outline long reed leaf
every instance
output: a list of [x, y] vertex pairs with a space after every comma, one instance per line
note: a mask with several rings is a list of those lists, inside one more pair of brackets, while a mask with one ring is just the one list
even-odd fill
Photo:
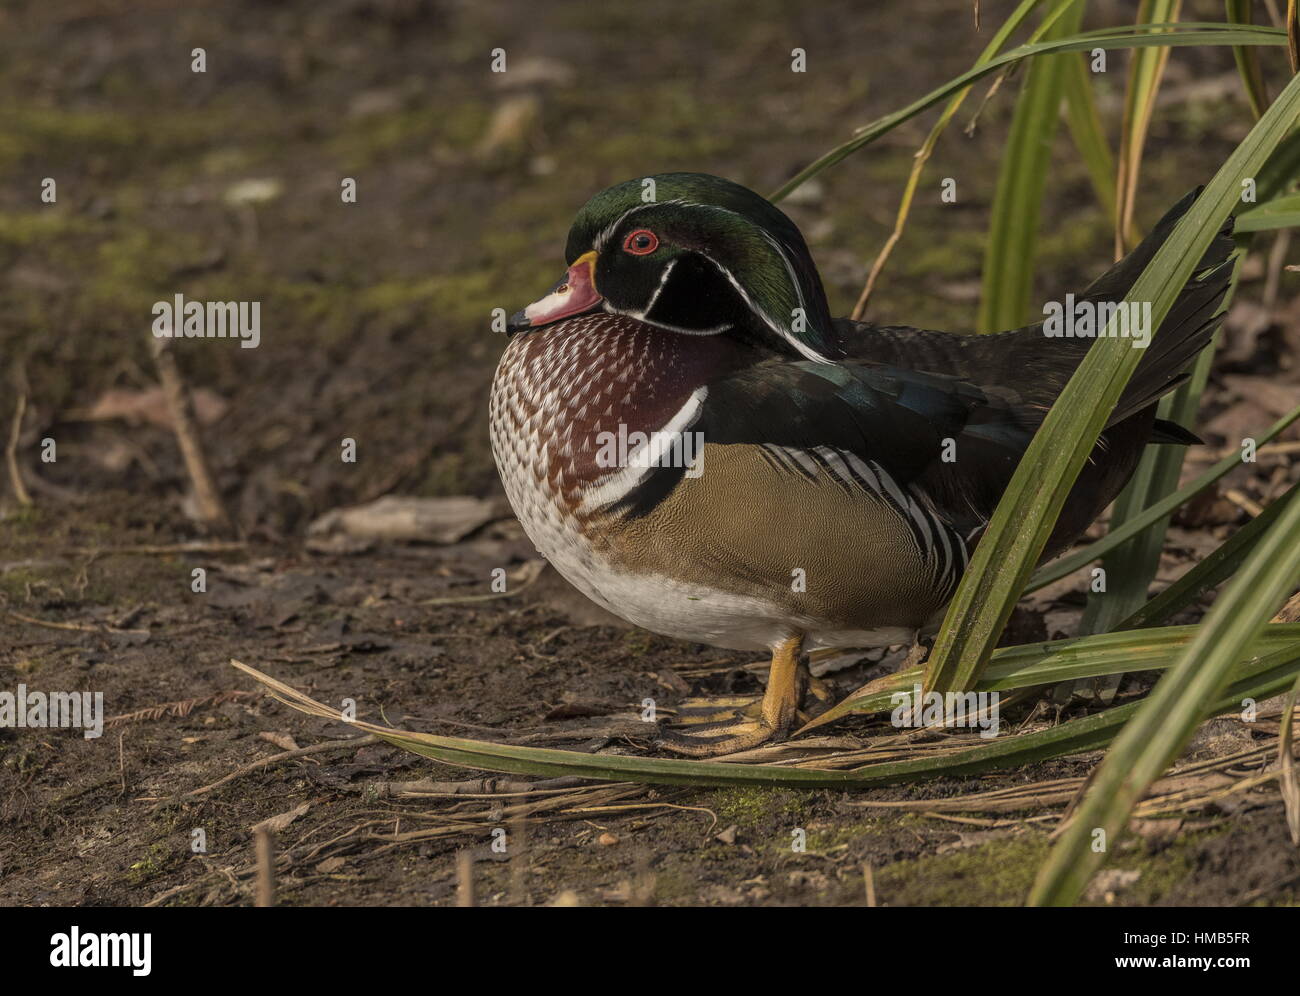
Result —
[[1238, 220], [1237, 231], [1244, 233], [1294, 227], [1300, 227], [1300, 194], [1290, 194], [1265, 203], [1241, 215]]
[[1082, 158], [1099, 201], [1106, 216], [1113, 217], [1116, 211], [1115, 167], [1110, 147], [1105, 135], [1097, 108], [1086, 57], [1081, 53], [1064, 55], [1069, 64], [1064, 79], [1064, 99], [1067, 120], [1073, 141]]
[[1097, 47], [1115, 49], [1157, 46], [1254, 46], [1259, 45], [1282, 46], [1287, 44], [1286, 32], [1265, 26], [1235, 26], [1221, 23], [1186, 22], [1176, 25], [1138, 25], [1095, 30], [1071, 38], [1040, 42], [1017, 47], [963, 73], [905, 107], [857, 130], [854, 136], [816, 159], [770, 195], [770, 200], [779, 201], [810, 179], [902, 124], [960, 90], [1008, 65], [1041, 55], [1069, 51], [1088, 51]]
[[[1196, 636], [1144, 701], [1107, 753], [1088, 790], [1041, 869], [1030, 896], [1030, 905], [1073, 905], [1105, 857], [1105, 851], [1094, 850], [1095, 831], [1101, 830], [1110, 847], [1116, 844], [1132, 810], [1147, 789], [1173, 761], [1221, 694], [1240, 656], [1279, 605], [1300, 584], [1300, 502], [1290, 502], [1196, 630]], [[1260, 121], [1261, 126], [1284, 104], [1287, 93], [1300, 94], [1300, 80], [1297, 76]]]
[[[345, 719], [336, 711], [288, 685], [233, 659], [230, 664], [268, 688], [273, 696], [296, 710], [332, 721], [342, 720], [362, 732], [371, 733], [399, 747], [442, 762], [482, 770], [542, 776], [570, 776], [651, 784], [679, 784], [705, 786], [762, 785], [793, 788], [862, 788], [918, 780], [930, 777], [963, 775], [1016, 766], [1104, 747], [1133, 712], [1137, 702], [1059, 724], [1034, 733], [995, 738], [988, 743], [965, 749], [936, 751], [934, 756], [864, 765], [844, 770], [835, 770], [618, 755], [598, 755], [548, 748], [533, 748], [403, 731], [363, 721]], [[1220, 709], [1230, 709], [1241, 696], [1266, 697], [1290, 686], [1300, 668], [1300, 648], [1290, 645], [1243, 666], [1240, 679], [1226, 693]]]
[[[1089, 591], [1086, 608], [1077, 633], [1081, 635], [1110, 631], [1147, 601], [1147, 593], [1159, 567], [1170, 516], [1163, 516], [1110, 553], [1102, 563], [1106, 585], [1104, 591]], [[1177, 489], [1186, 451], [1182, 446], [1152, 446], [1145, 449], [1133, 476], [1114, 504], [1107, 530], [1122, 528], [1124, 524]], [[1192, 430], [1220, 337], [1217, 333], [1212, 341], [1196, 358], [1191, 375], [1173, 394], [1161, 400], [1157, 416]], [[1117, 690], [1121, 676], [1116, 675], [1094, 685], [1098, 700], [1108, 705]], [[1226, 310], [1234, 295], [1242, 262], [1239, 256], [1222, 306]], [[1058, 690], [1058, 701], [1077, 689], [1077, 685]]]
[[1129, 630], [1159, 625], [1232, 576], [1244, 559], [1264, 537], [1268, 528], [1300, 490], [1298, 483], [1273, 502], [1251, 521], [1234, 532], [1230, 538], [1157, 596], [1115, 626], [1115, 630]]
[[[988, 667], [971, 690], [982, 692], [1019, 690], [1067, 681], [1166, 669], [1173, 664], [1194, 635], [1196, 626], [1174, 626], [1142, 631], [1123, 631], [996, 649]], [[824, 726], [847, 715], [889, 711], [893, 694], [910, 691], [922, 679], [923, 669], [910, 668], [871, 682], [806, 725], [800, 733]], [[1263, 654], [1285, 649], [1300, 640], [1300, 624], [1280, 624], [1267, 627], [1250, 649], [1250, 654]]]
[[[978, 321], [979, 331], [996, 331], [1028, 324], [1040, 211], [1050, 165], [1053, 141], [1060, 121], [1064, 83], [1073, 53], [1033, 60], [1028, 69], [1017, 102], [1001, 164], [991, 212], [990, 231], [983, 264], [981, 304]], [[1078, 32], [1082, 16], [1082, 3], [1075, 2], [1047, 32], [1047, 38], [1068, 37]]]
[[[1044, 547], [1063, 504], [1110, 413], [1139, 360], [1141, 351], [1120, 337], [1100, 336], [1043, 421], [986, 529], [954, 597], [932, 651], [926, 673], [926, 690], [966, 690], [982, 671]], [[1158, 327], [1209, 245], [1239, 200], [1241, 177], [1253, 175], [1294, 124], [1300, 111], [1300, 76], [1290, 84], [1221, 167], [1131, 288], [1125, 301], [1150, 303], [1152, 327]]]
[[[1076, 552], [1059, 558], [1045, 565], [1034, 574], [1025, 588], [1026, 592], [1034, 591], [1085, 566], [1139, 533], [1153, 523], [1163, 518], [1208, 488], [1241, 465], [1242, 457], [1238, 451], [1223, 458], [1180, 489], [1126, 522], [1121, 527], [1112, 529], [1101, 539]], [[1277, 421], [1264, 432], [1253, 438], [1257, 446], [1261, 446], [1275, 438], [1289, 426], [1300, 419], [1300, 405]]]
[[[903, 234], [924, 168], [930, 158], [939, 139], [972, 89], [968, 86], [961, 89], [951, 98], [915, 156], [897, 211], [893, 230], [871, 266], [867, 279], [850, 316], [853, 320], [860, 320], [864, 316], [867, 305], [879, 276]], [[1001, 26], [976, 61], [976, 66], [986, 63], [998, 53], [1031, 12], [1045, 0], [1023, 0]], [[1046, 14], [1043, 24], [1049, 26], [1075, 0], [1058, 0], [1057, 6]]]
[[[1157, 571], [1169, 519], [1166, 515], [1110, 553], [1103, 561], [1104, 591], [1089, 591], [1086, 609], [1078, 630], [1080, 635], [1106, 632], [1146, 601], [1148, 589]], [[1132, 216], [1135, 203], [1141, 157], [1169, 50], [1145, 49], [1132, 52], [1128, 75], [1117, 179], [1116, 239], [1117, 257], [1123, 254], [1125, 232], [1133, 232]], [[1133, 475], [1113, 505], [1109, 526], [1115, 529], [1177, 488], [1184, 455], [1183, 447], [1147, 447]], [[1159, 404], [1159, 416], [1191, 429], [1214, 352], [1213, 345], [1198, 355], [1192, 378]], [[1182, 0], [1144, 0], [1137, 17], [1142, 21], [1177, 21]], [[1117, 689], [1120, 675], [1095, 685], [1100, 701], [1108, 703]], [[1068, 695], [1076, 686], [1058, 689], [1058, 699]]]
[[[1233, 52], [1235, 61], [1242, 79], [1253, 114], [1257, 118], [1262, 115], [1269, 102], [1267, 91], [1257, 50], [1252, 48], [1234, 47]], [[1225, 0], [1226, 21], [1236, 24], [1253, 24], [1252, 6], [1254, 0]]]
[[[1134, 222], [1139, 174], [1143, 152], [1157, 93], [1170, 53], [1169, 48], [1149, 48], [1133, 51], [1130, 56], [1116, 180], [1117, 206], [1115, 221], [1115, 259], [1120, 259], [1138, 240]], [[1182, 0], [1142, 0], [1137, 16], [1139, 22], [1177, 22]]]

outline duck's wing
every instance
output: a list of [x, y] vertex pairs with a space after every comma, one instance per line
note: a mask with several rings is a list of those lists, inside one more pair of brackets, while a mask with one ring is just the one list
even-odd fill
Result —
[[[978, 385], [999, 385], [1032, 404], [1050, 406], [1084, 358], [1095, 339], [1045, 336], [1042, 322], [1020, 329], [990, 334], [956, 334], [897, 325], [879, 325], [841, 320], [836, 327], [850, 358], [950, 376]], [[1158, 329], [1154, 333], [1108, 424], [1113, 425], [1139, 412], [1179, 384], [1191, 359], [1210, 342], [1222, 316], [1219, 310], [1232, 273], [1233, 256], [1232, 219], [1214, 238]], [[1133, 251], [1106, 271], [1075, 298], [1094, 305], [1120, 303], [1199, 194], [1195, 190], [1176, 203]], [[1194, 442], [1196, 438], [1168, 426], [1157, 426], [1170, 441]]]
[[[891, 495], [916, 498], [964, 536], [987, 521], [1044, 414], [1010, 392], [993, 392], [960, 380], [880, 365], [850, 362], [834, 364], [774, 360], [760, 363], [716, 381], [705, 388], [697, 419], [690, 428], [706, 445], [745, 446], [797, 478], [824, 475]], [[645, 515], [681, 482], [685, 468], [657, 467], [621, 499], [623, 513]]]

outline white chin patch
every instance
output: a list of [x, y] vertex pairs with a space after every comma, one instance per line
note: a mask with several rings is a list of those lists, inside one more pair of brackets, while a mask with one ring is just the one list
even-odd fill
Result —
[[572, 289], [567, 287], [562, 291], [556, 291], [529, 305], [524, 309], [524, 315], [532, 322], [543, 321], [560, 314], [572, 303]]

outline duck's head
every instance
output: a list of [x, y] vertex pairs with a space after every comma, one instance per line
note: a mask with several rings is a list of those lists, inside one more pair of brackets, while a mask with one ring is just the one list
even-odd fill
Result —
[[820, 279], [803, 238], [792, 221], [763, 197], [736, 183], [708, 174], [671, 173], [626, 181], [595, 195], [579, 212], [569, 234], [566, 249], [567, 273], [550, 293], [524, 308], [509, 321], [509, 334], [597, 310], [631, 317], [673, 333], [696, 335], [727, 335], [781, 352], [825, 360], [840, 354]]

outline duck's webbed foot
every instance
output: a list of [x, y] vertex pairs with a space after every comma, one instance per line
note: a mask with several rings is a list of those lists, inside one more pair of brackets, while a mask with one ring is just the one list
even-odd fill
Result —
[[[784, 739], [801, 716], [799, 707], [801, 694], [805, 686], [814, 691], [811, 681], [801, 661], [802, 634], [795, 634], [774, 649], [767, 687], [756, 715], [747, 715], [753, 710], [743, 710], [719, 721], [689, 725], [689, 733], [676, 729], [662, 729], [656, 746], [674, 753], [700, 758], [722, 756]], [[817, 691], [824, 693], [824, 685], [816, 681]], [[823, 696], [813, 692], [816, 700]]]

